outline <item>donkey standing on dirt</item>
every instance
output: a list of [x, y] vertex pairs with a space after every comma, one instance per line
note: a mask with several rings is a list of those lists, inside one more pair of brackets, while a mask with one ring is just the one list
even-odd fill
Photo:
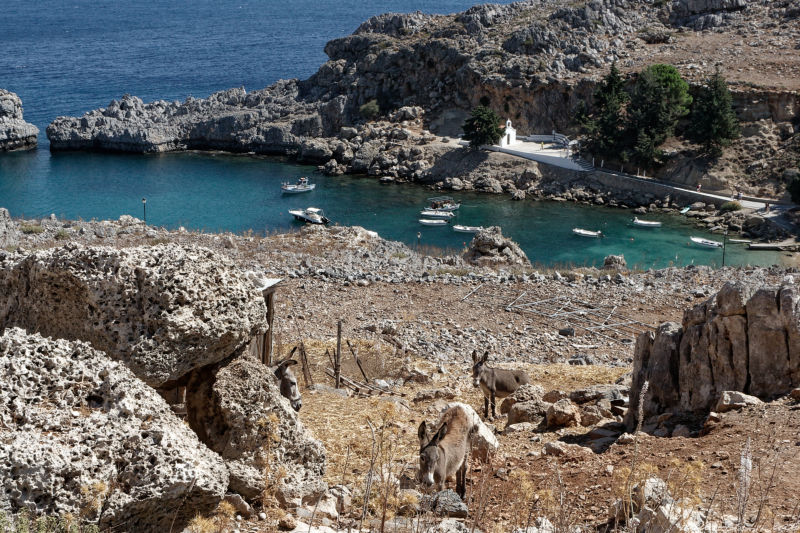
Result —
[[496, 398], [502, 399], [510, 395], [518, 389], [521, 385], [530, 383], [526, 373], [521, 370], [511, 370], [491, 368], [486, 365], [489, 354], [487, 350], [481, 358], [477, 356], [477, 351], [473, 351], [472, 356], [474, 364], [472, 368], [473, 385], [482, 389], [484, 396], [484, 418], [489, 419], [489, 404], [491, 403], [492, 418], [496, 418], [495, 405]]
[[279, 380], [279, 386], [281, 395], [289, 400], [291, 406], [294, 410], [299, 412], [302, 405], [301, 397], [297, 383], [297, 379], [289, 366], [298, 364], [296, 360], [287, 358], [279, 362], [276, 366], [272, 367], [274, 374]]
[[447, 477], [456, 476], [456, 491], [462, 499], [465, 497], [467, 464], [470, 437], [475, 425], [464, 409], [457, 405], [449, 408], [443, 413], [437, 430], [430, 430], [424, 420], [417, 429], [420, 442], [419, 479], [425, 487], [435, 486], [436, 490], [443, 490]]

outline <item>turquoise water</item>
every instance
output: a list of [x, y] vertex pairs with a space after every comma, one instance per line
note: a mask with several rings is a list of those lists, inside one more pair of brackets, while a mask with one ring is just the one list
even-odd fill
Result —
[[[315, 168], [284, 163], [274, 159], [220, 154], [177, 154], [151, 155], [53, 154], [45, 168], [34, 170], [27, 168], [36, 161], [19, 153], [0, 157], [0, 204], [10, 209], [13, 216], [43, 217], [53, 213], [62, 218], [113, 219], [125, 214], [143, 217], [141, 198], [146, 197], [148, 224], [208, 230], [241, 232], [250, 229], [263, 233], [301, 227], [287, 212], [289, 208], [321, 207], [335, 224], [360, 225], [378, 232], [382, 237], [414, 245], [418, 244], [450, 249], [463, 249], [472, 235], [454, 232], [451, 227], [429, 227], [418, 224], [419, 212], [433, 192], [414, 185], [380, 184], [374, 177], [326, 177], [313, 174]], [[683, 217], [652, 215], [646, 219], [663, 221], [663, 228], [645, 229], [631, 225], [631, 211], [554, 202], [512, 201], [507, 197], [470, 193], [453, 193], [463, 204], [452, 224], [501, 226], [504, 233], [519, 243], [534, 263], [555, 264], [600, 265], [607, 254], [624, 254], [629, 265], [643, 268], [695, 264], [722, 265], [722, 251], [689, 245], [689, 235], [701, 235]], [[779, 253], [747, 251], [742, 245], [731, 244], [726, 248], [726, 264], [772, 264], [780, 261]], [[280, 184], [308, 173], [317, 187], [313, 192], [296, 195], [281, 195]], [[605, 239], [582, 238], [572, 234], [572, 227], [604, 231]], [[22, 177], [31, 172], [42, 179]]]

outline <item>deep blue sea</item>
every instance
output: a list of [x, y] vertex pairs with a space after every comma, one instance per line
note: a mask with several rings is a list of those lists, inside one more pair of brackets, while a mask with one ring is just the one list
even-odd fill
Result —
[[[218, 90], [241, 86], [249, 90], [260, 89], [281, 78], [308, 78], [326, 59], [323, 50], [326, 41], [349, 34], [369, 16], [386, 12], [454, 13], [477, 3], [469, 0], [405, 1], [312, 0], [276, 1], [164, 0], [120, 2], [108, 0], [5, 0], [0, 19], [0, 87], [16, 92], [23, 100], [25, 119], [41, 128], [38, 151], [0, 155], [0, 206], [8, 208], [13, 216], [39, 217], [51, 214], [71, 218], [117, 218], [123, 214], [142, 215], [142, 198], [146, 196], [148, 224], [216, 230], [267, 232], [294, 226], [287, 209], [318, 205], [337, 223], [362, 225], [388, 238], [416, 244], [418, 231], [424, 244], [457, 249], [470, 239], [447, 228], [420, 227], [417, 214], [430, 192], [414, 186], [380, 185], [373, 179], [348, 177], [328, 178], [312, 174], [313, 168], [291, 165], [276, 159], [208, 154], [171, 154], [147, 156], [67, 153], [49, 154], [45, 126], [59, 115], [81, 115], [129, 92], [146, 100], [184, 100], [187, 96], [204, 97]], [[645, 267], [675, 264], [722, 264], [722, 251], [688, 246], [688, 236], [701, 234], [679, 217], [660, 217], [665, 227], [646, 231], [630, 226], [631, 212], [545, 202], [513, 202], [504, 197], [460, 193], [463, 204], [456, 223], [472, 225], [496, 224], [518, 241], [534, 262], [551, 265], [556, 263], [597, 264], [608, 253], [624, 253], [629, 263]], [[770, 264], [780, 262], [780, 254], [748, 252], [736, 245], [727, 247], [726, 264]], [[282, 197], [279, 184], [303, 174], [312, 175], [318, 189], [306, 195]], [[570, 233], [573, 226], [604, 230], [605, 240], [582, 239]]]

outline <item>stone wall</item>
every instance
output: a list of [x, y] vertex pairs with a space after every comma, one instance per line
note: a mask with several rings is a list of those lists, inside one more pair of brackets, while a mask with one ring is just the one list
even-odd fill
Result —
[[650, 384], [642, 406], [644, 421], [666, 412], [704, 414], [711, 410], [724, 391], [740, 391], [766, 400], [788, 393], [792, 388], [800, 386], [800, 289], [791, 279], [779, 287], [757, 287], [741, 283], [728, 283], [710, 299], [685, 311], [682, 324], [664, 323], [653, 333], [643, 333], [636, 341], [630, 403], [626, 423], [631, 430], [636, 424], [640, 392], [646, 380]]

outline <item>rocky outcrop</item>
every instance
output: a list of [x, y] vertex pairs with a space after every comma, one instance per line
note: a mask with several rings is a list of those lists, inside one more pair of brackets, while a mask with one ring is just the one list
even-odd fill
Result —
[[738, 391], [764, 399], [770, 399], [789, 392], [800, 384], [800, 291], [793, 282], [776, 287], [765, 286], [758, 288], [742, 283], [728, 283], [715, 295], [705, 302], [685, 311], [682, 324], [664, 323], [653, 333], [643, 333], [636, 341], [633, 377], [626, 423], [630, 429], [636, 424], [640, 392], [646, 380], [649, 388], [641, 408], [645, 419], [667, 412], [706, 413], [715, 406], [725, 391]]
[[245, 275], [235, 268], [230, 260], [205, 248], [170, 244], [122, 249], [110, 247], [85, 247], [69, 244], [62, 247], [37, 252], [29, 255], [0, 253], [0, 327], [18, 326], [53, 337], [82, 340], [127, 365], [140, 379], [155, 387], [179, 380], [195, 369], [216, 363], [243, 350], [252, 337], [267, 330], [263, 298]]
[[31, 149], [37, 146], [37, 138], [39, 131], [37, 127], [24, 121], [21, 99], [14, 93], [0, 88], [0, 152]]
[[222, 457], [230, 473], [230, 488], [248, 499], [259, 498], [269, 483], [283, 505], [294, 507], [311, 501], [311, 505], [328, 488], [322, 480], [326, 466], [325, 451], [321, 443], [310, 435], [276, 385], [273, 373], [253, 357], [243, 356], [217, 366], [194, 373], [187, 386], [186, 404], [189, 424], [203, 442]]
[[28, 512], [56, 516], [67, 513], [98, 524], [101, 529], [119, 529], [129, 531], [179, 531], [197, 513], [209, 513], [221, 501], [228, 485], [228, 473], [221, 459], [198, 440], [195, 434], [175, 416], [162, 398], [123, 365], [85, 343], [50, 339], [15, 328], [7, 328], [0, 338], [0, 414], [3, 444], [0, 448], [0, 484], [3, 488], [0, 511], [9, 513]]
[[0, 208], [0, 250], [16, 246], [19, 241], [19, 232], [18, 225], [11, 218], [8, 210], [4, 208]]
[[530, 266], [530, 262], [525, 253], [514, 241], [503, 236], [500, 226], [492, 226], [478, 232], [471, 242], [464, 256], [464, 260], [470, 263], [483, 266]]

